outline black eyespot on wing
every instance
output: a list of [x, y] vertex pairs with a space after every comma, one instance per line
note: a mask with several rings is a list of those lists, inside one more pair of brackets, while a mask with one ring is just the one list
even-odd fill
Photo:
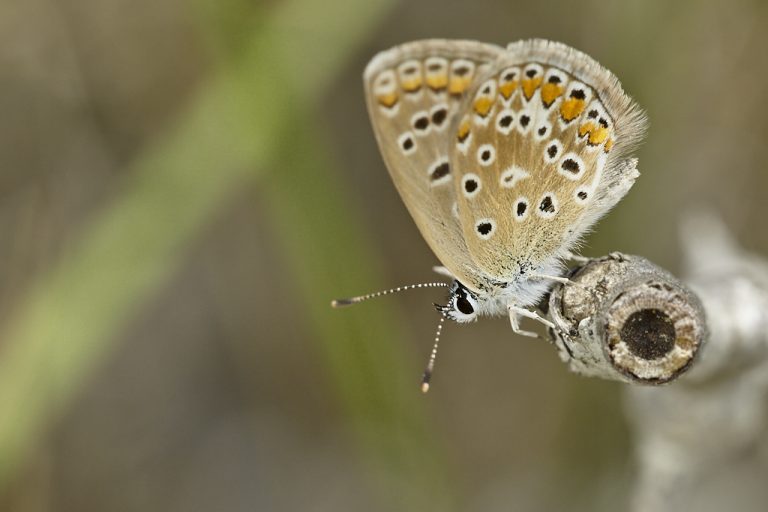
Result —
[[473, 179], [469, 179], [465, 181], [464, 185], [466, 192], [471, 193], [475, 191], [478, 187], [478, 183]]
[[485, 149], [481, 154], [480, 156], [482, 161], [487, 162], [491, 157], [491, 151], [487, 149]]
[[450, 173], [450, 166], [448, 162], [443, 162], [433, 169], [430, 175], [430, 180], [435, 181], [446, 176]]
[[587, 192], [583, 191], [579, 191], [577, 195], [579, 199], [584, 200], [586, 200], [588, 196]]
[[535, 69], [531, 69], [527, 71], [525, 73], [527, 77], [532, 78], [536, 76], [537, 72], [537, 70]]
[[547, 128], [546, 126], [542, 126], [537, 130], [538, 135], [543, 137], [546, 133], [547, 132]]
[[447, 116], [447, 109], [442, 108], [435, 111], [432, 115], [432, 121], [435, 125], [440, 126], [446, 120]]
[[587, 97], [584, 91], [580, 89], [576, 89], [571, 92], [570, 97], [573, 98], [583, 100]]
[[469, 67], [463, 66], [459, 66], [453, 70], [453, 74], [459, 77], [463, 77], [467, 75], [470, 71]]
[[413, 139], [409, 137], [408, 137], [402, 140], [402, 148], [406, 151], [410, 150], [414, 145]]
[[553, 75], [549, 77], [548, 82], [549, 83], [557, 84], [562, 82], [560, 81], [562, 81], [560, 77], [555, 75]]
[[417, 118], [414, 122], [414, 128], [418, 130], [422, 131], [427, 129], [429, 124], [429, 119], [425, 116], [424, 116]]
[[506, 128], [510, 126], [514, 118], [510, 115], [504, 115], [499, 121], [499, 125], [504, 128]]
[[554, 158], [557, 155], [558, 149], [557, 145], [553, 144], [547, 148], [547, 153], [550, 158]]
[[505, 82], [509, 82], [515, 79], [516, 75], [517, 74], [513, 71], [509, 71], [511, 72], [507, 72], [503, 77], [503, 79]]
[[525, 202], [521, 201], [517, 203], [516, 208], [516, 214], [519, 218], [520, 217], [524, 215], [527, 209], [527, 205]]
[[577, 175], [580, 169], [579, 163], [569, 157], [562, 162], [561, 167], [564, 170]]
[[482, 222], [477, 225], [477, 231], [482, 235], [487, 235], [492, 231], [493, 227], [491, 223], [487, 222]]
[[553, 213], [555, 210], [554, 204], [550, 196], [545, 196], [540, 203], [539, 208], [542, 212]]
[[607, 128], [608, 128], [608, 123], [605, 119], [601, 117], [598, 121], [598, 122], [602, 127]]
[[531, 119], [530, 118], [528, 115], [522, 115], [520, 118], [520, 123], [523, 128], [524, 128], [529, 124]]
[[597, 118], [598, 114], [598, 111], [593, 109], [588, 112], [588, 117], [591, 118]]

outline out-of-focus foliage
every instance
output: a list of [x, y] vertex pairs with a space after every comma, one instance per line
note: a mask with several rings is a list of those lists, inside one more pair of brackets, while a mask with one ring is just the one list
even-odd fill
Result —
[[514, 337], [503, 319], [467, 326], [447, 325], [431, 395], [418, 393], [419, 371], [428, 354], [437, 317], [430, 305], [440, 293], [415, 292], [336, 312], [327, 307], [331, 297], [430, 279], [434, 260], [401, 205], [381, 163], [364, 109], [360, 75], [368, 57], [387, 46], [422, 37], [463, 37], [499, 43], [534, 36], [561, 40], [585, 51], [613, 70], [649, 113], [652, 128], [640, 154], [642, 176], [630, 194], [589, 238], [585, 253], [636, 252], [674, 269], [677, 258], [675, 223], [682, 210], [704, 203], [719, 210], [753, 250], [768, 252], [764, 195], [765, 90], [766, 8], [762, 2], [535, 2], [278, 1], [255, 5], [245, 1], [13, 0], [0, 4], [0, 456], [0, 511], [180, 510], [621, 510], [632, 474], [628, 435], [618, 403], [618, 385], [570, 376], [546, 344]]

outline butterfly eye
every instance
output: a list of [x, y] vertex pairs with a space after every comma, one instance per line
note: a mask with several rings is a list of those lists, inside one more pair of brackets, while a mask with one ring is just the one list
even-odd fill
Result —
[[455, 283], [456, 287], [447, 313], [447, 317], [458, 322], [469, 322], [474, 320], [477, 315], [476, 311], [478, 306], [477, 301], [469, 292], [458, 283]]
[[469, 301], [465, 298], [459, 297], [456, 302], [456, 308], [462, 313], [466, 315], [470, 315], [474, 313], [474, 309]]

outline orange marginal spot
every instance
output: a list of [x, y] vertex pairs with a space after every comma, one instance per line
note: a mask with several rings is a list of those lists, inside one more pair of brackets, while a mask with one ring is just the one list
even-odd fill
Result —
[[503, 99], [509, 99], [514, 91], [518, 85], [518, 81], [514, 80], [513, 81], [507, 82], [499, 85], [499, 90], [500, 94], [505, 98]]
[[467, 77], [460, 77], [454, 76], [450, 78], [449, 85], [449, 94], [460, 95], [465, 91], [469, 85], [470, 81]]
[[542, 77], [537, 77], [530, 79], [526, 79], [522, 81], [522, 85], [523, 91], [527, 100], [530, 100], [534, 93], [541, 83], [543, 79]]
[[604, 147], [604, 151], [607, 153], [610, 151], [614, 144], [614, 143], [613, 139], [608, 139], [605, 143]]
[[432, 90], [437, 91], [443, 90], [447, 87], [448, 81], [448, 77], [447, 73], [438, 73], [440, 74], [428, 75], [426, 79], [427, 84]]
[[476, 99], [474, 103], [473, 108], [476, 113], [482, 117], [486, 117], [491, 109], [494, 102], [492, 98], [486, 97], [481, 97]]
[[390, 93], [382, 94], [377, 96], [378, 103], [387, 108], [392, 108], [398, 101], [398, 95], [395, 91]]
[[570, 122], [581, 114], [585, 108], [585, 102], [583, 99], [573, 98], [569, 98], [563, 102], [560, 109], [560, 113], [563, 120], [567, 122]]
[[552, 83], [547, 83], [542, 86], [541, 91], [541, 96], [543, 104], [548, 107], [564, 92], [564, 88], [558, 84]]
[[468, 120], [464, 120], [459, 127], [457, 137], [459, 142], [463, 142], [469, 134], [470, 130], [470, 124]]
[[601, 143], [607, 139], [609, 134], [608, 128], [601, 127], [591, 132], [589, 138], [588, 143], [591, 145], [597, 145]]
[[590, 121], [588, 121], [580, 126], [578, 133], [578, 137], [583, 137], [587, 135], [594, 130], [596, 126], [594, 122]]
[[413, 78], [409, 78], [402, 81], [401, 85], [404, 91], [411, 93], [417, 91], [421, 88], [422, 84], [422, 80], [420, 76], [418, 76]]

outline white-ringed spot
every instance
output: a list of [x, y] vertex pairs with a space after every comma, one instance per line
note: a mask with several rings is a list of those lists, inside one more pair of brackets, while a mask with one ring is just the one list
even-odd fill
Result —
[[446, 91], [448, 84], [448, 60], [440, 57], [431, 57], [426, 59], [424, 64], [425, 72], [425, 81], [430, 90], [435, 94], [440, 94]]
[[471, 173], [466, 173], [462, 178], [461, 186], [463, 195], [468, 199], [472, 199], [479, 193], [482, 188], [482, 183], [478, 175]]
[[562, 157], [557, 167], [558, 173], [573, 181], [576, 181], [582, 178], [586, 169], [583, 161], [576, 153], [570, 152]]
[[500, 177], [500, 184], [502, 188], [512, 188], [521, 180], [529, 177], [531, 175], [529, 173], [518, 166], [514, 165], [505, 170]]
[[482, 126], [487, 126], [491, 118], [495, 103], [496, 93], [496, 80], [490, 79], [479, 86], [476, 94], [472, 102], [472, 106], [473, 116], [475, 124]]
[[411, 125], [413, 129], [417, 136], [424, 136], [429, 133], [430, 129], [430, 123], [429, 114], [425, 111], [419, 111], [414, 114], [411, 118]]
[[467, 91], [471, 84], [475, 69], [475, 65], [472, 61], [465, 59], [457, 59], [451, 62], [449, 72], [448, 93], [454, 97], [461, 97], [463, 93]]
[[417, 148], [415, 139], [413, 133], [409, 131], [402, 133], [398, 138], [397, 143], [398, 148], [406, 155], [410, 155], [414, 153]]
[[433, 127], [436, 131], [440, 131], [444, 130], [449, 123], [446, 122], [448, 118], [449, 113], [448, 106], [443, 103], [434, 106], [430, 111], [430, 120]]
[[381, 95], [391, 93], [396, 91], [396, 82], [394, 70], [389, 69], [382, 72], [375, 78], [373, 86], [373, 91], [375, 95]]
[[431, 186], [437, 186], [451, 181], [450, 166], [448, 159], [443, 157], [439, 159], [431, 165], [428, 171]]
[[486, 240], [492, 237], [495, 232], [496, 228], [496, 223], [493, 219], [489, 218], [479, 219], [475, 224], [475, 229], [477, 234], [481, 239]]
[[550, 164], [556, 162], [562, 151], [562, 143], [557, 139], [551, 139], [545, 146], [543, 154], [544, 162]]
[[414, 102], [421, 97], [421, 93], [423, 82], [423, 77], [422, 73], [421, 62], [417, 60], [411, 59], [400, 64], [397, 69], [401, 87], [406, 94], [406, 98]]
[[518, 114], [517, 121], [515, 125], [518, 132], [524, 135], [528, 134], [532, 128], [533, 122], [533, 113], [529, 110], [521, 110]]
[[523, 71], [524, 77], [528, 79], [533, 79], [539, 76], [543, 73], [543, 68], [540, 64], [532, 63], [526, 66]]
[[521, 72], [517, 66], [504, 69], [499, 75], [498, 82], [498, 90], [503, 103], [506, 105], [510, 104], [519, 87]]
[[568, 77], [565, 73], [556, 68], [551, 68], [545, 73], [542, 86], [541, 87], [541, 101], [542, 107], [546, 110], [550, 109], [559, 102], [562, 95], [565, 89], [565, 85]]
[[514, 128], [515, 112], [510, 109], [504, 109], [499, 112], [496, 118], [496, 130], [500, 133], [506, 135], [510, 133]]
[[534, 131], [534, 137], [536, 141], [542, 141], [546, 139], [551, 133], [552, 129], [552, 124], [545, 120], [538, 124]]
[[568, 125], [582, 115], [591, 99], [592, 95], [592, 90], [582, 82], [572, 81], [569, 84], [559, 106], [559, 124], [564, 131]]
[[522, 197], [518, 197], [514, 204], [512, 213], [515, 220], [519, 222], [523, 221], [528, 216], [529, 210], [529, 202], [526, 197], [520, 196]]
[[533, 63], [526, 66], [523, 71], [522, 83], [523, 98], [528, 102], [533, 101], [540, 92], [540, 88], [543, 78], [543, 66]]
[[591, 191], [588, 187], [584, 186], [579, 186], [574, 192], [574, 199], [577, 204], [581, 205], [585, 205], [589, 200], [591, 196]]
[[496, 155], [496, 150], [494, 146], [490, 144], [483, 144], [478, 148], [477, 153], [477, 159], [479, 164], [483, 166], [489, 166], [495, 161]]
[[547, 192], [542, 195], [536, 210], [537, 215], [545, 219], [551, 219], [558, 213], [558, 204], [556, 196], [553, 192]]

